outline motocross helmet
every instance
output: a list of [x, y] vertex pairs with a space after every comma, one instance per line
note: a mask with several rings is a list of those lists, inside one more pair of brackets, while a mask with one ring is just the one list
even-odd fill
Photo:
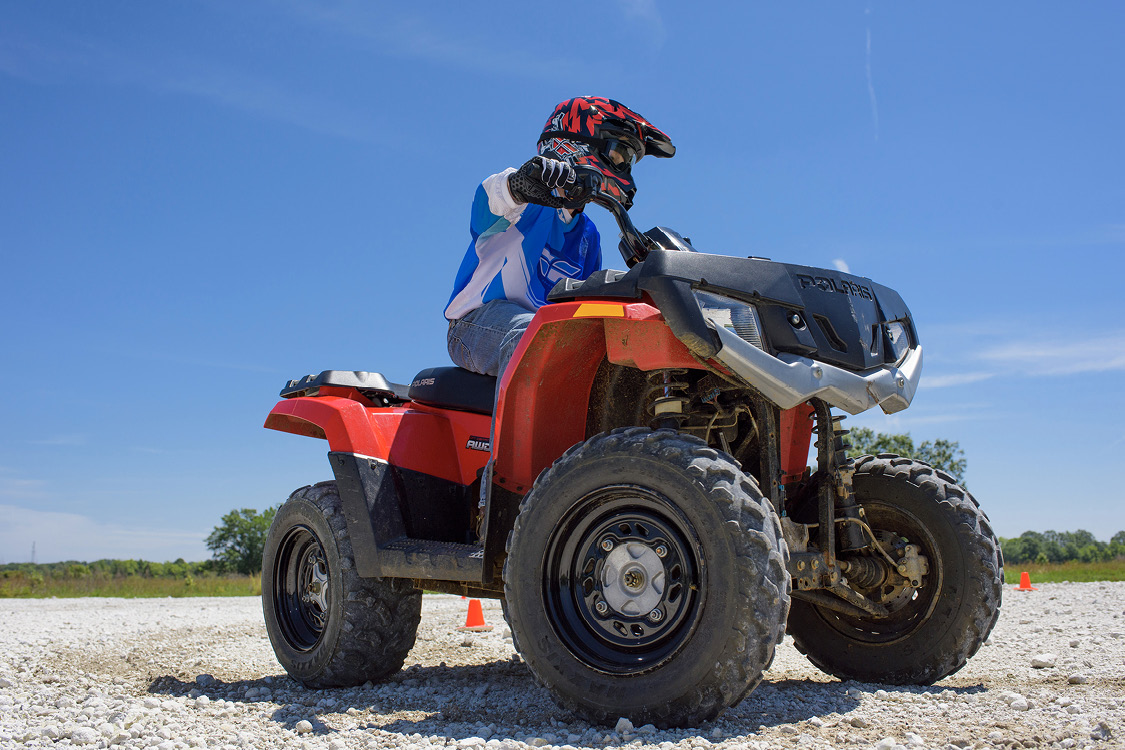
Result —
[[570, 99], [558, 104], [546, 123], [538, 142], [539, 155], [569, 161], [572, 165], [591, 167], [601, 173], [601, 190], [616, 199], [627, 209], [631, 207], [636, 188], [631, 173], [632, 166], [647, 154], [666, 159], [675, 154], [675, 148], [666, 134], [653, 126], [640, 115], [616, 101], [602, 97], [587, 96]]

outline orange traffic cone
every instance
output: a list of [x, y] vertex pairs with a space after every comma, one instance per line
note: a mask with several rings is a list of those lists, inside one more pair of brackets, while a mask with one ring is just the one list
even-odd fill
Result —
[[457, 628], [458, 631], [463, 631], [480, 632], [491, 631], [493, 627], [485, 623], [481, 603], [479, 599], [470, 599], [466, 621], [464, 626]]
[[1020, 586], [1014, 587], [1015, 590], [1022, 591], [1037, 591], [1038, 589], [1030, 585], [1030, 577], [1028, 572], [1021, 572]]

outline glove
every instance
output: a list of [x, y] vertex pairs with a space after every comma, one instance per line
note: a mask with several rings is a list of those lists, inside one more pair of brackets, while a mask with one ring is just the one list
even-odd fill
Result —
[[540, 156], [536, 156], [526, 162], [514, 173], [509, 176], [509, 190], [516, 201], [522, 203], [533, 203], [554, 208], [564, 207], [565, 199], [552, 194], [552, 190], [563, 187], [576, 181], [576, 174], [573, 167], [568, 162]]

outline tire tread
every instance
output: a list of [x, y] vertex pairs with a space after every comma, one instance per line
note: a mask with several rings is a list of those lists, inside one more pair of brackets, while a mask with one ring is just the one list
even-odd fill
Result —
[[[310, 688], [350, 687], [384, 679], [400, 669], [415, 642], [421, 614], [421, 592], [407, 579], [363, 578], [358, 575], [341, 503], [335, 481], [328, 481], [301, 488], [292, 493], [287, 503], [308, 503], [319, 512], [327, 523], [337, 548], [340, 568], [336, 577], [342, 589], [340, 612], [328, 615], [343, 617], [338, 637], [332, 652], [316, 675], [297, 679]], [[286, 666], [283, 653], [278, 652], [279, 660]], [[268, 621], [272, 614], [267, 607], [266, 616]]]
[[818, 640], [816, 633], [791, 632], [796, 648], [821, 670], [840, 678], [903, 684], [929, 685], [961, 669], [987, 639], [999, 617], [1003, 588], [1003, 561], [999, 543], [987, 518], [976, 499], [951, 476], [920, 461], [891, 454], [864, 455], [855, 461], [856, 475], [866, 474], [877, 475], [912, 484], [922, 489], [947, 517], [955, 521], [954, 530], [971, 565], [968, 586], [964, 597], [975, 604], [965, 618], [953, 648], [933, 656], [927, 663], [888, 669], [874, 680], [870, 669], [862, 671], [849, 668], [822, 655], [811, 643]]
[[[540, 492], [583, 464], [613, 455], [657, 456], [663, 462], [678, 466], [712, 499], [726, 521], [736, 527], [738, 580], [740, 601], [749, 603], [746, 615], [725, 634], [715, 638], [729, 644], [712, 672], [684, 691], [679, 698], [662, 705], [649, 705], [629, 718], [636, 724], [652, 723], [659, 727], [697, 725], [715, 718], [728, 707], [739, 702], [758, 685], [784, 635], [789, 605], [790, 577], [786, 571], [788, 554], [779, 522], [751, 478], [744, 474], [732, 457], [711, 448], [697, 438], [670, 430], [653, 431], [643, 427], [625, 427], [597, 435], [567, 451], [559, 460], [542, 471], [523, 501], [506, 544], [507, 560], [505, 565], [506, 597], [513, 596], [509, 586], [517, 549], [537, 540], [524, 541], [525, 525]], [[529, 659], [528, 664], [537, 682], [547, 688], [561, 707], [598, 724], [616, 720], [618, 714], [590, 699], [598, 693], [596, 681], [586, 680], [585, 690], [573, 696], [546, 682]], [[540, 634], [539, 645], [555, 669], [567, 670], [566, 657], [547, 634]], [[510, 619], [510, 607], [504, 606], [513, 635], [520, 629]], [[572, 669], [572, 678], [580, 682], [584, 675]]]

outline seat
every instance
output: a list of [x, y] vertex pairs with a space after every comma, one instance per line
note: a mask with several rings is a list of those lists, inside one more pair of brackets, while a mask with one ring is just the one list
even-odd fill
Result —
[[411, 400], [425, 404], [445, 408], [491, 415], [493, 411], [497, 378], [472, 372], [458, 367], [439, 367], [425, 369], [418, 373], [409, 386], [408, 393]]

